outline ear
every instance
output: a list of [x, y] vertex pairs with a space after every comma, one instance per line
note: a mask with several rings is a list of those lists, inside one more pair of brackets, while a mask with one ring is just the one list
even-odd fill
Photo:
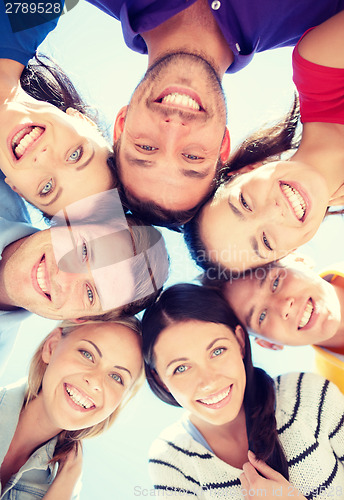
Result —
[[262, 347], [265, 348], [272, 350], [283, 350], [284, 346], [283, 345], [275, 344], [260, 338], [254, 338], [255, 342]]
[[45, 342], [43, 347], [41, 356], [44, 363], [49, 364], [52, 355], [57, 345], [61, 339], [62, 335], [62, 331], [61, 328], [55, 328], [49, 335], [46, 341]]
[[70, 107], [66, 109], [66, 114], [70, 116], [74, 116], [84, 121], [97, 128], [97, 126], [95, 122], [87, 116], [74, 108]]
[[228, 160], [230, 153], [230, 137], [228, 128], [226, 126], [225, 130], [225, 134], [221, 145], [220, 152], [220, 156], [222, 163], [224, 163]]
[[75, 319], [70, 319], [69, 321], [74, 323], [77, 324], [82, 324], [88, 321], [87, 319], [79, 318], [73, 318]]
[[124, 124], [128, 109], [128, 105], [127, 105], [123, 107], [122, 107], [118, 113], [115, 120], [114, 129], [114, 133], [113, 140], [114, 138], [114, 143], [116, 143], [120, 137], [124, 129]]
[[6, 184], [15, 192], [20, 196], [23, 197], [22, 193], [18, 190], [16, 186], [6, 177], [5, 176], [5, 180], [4, 178]]
[[339, 187], [339, 188], [330, 198], [328, 205], [331, 206], [333, 206], [344, 205], [344, 184]]
[[235, 329], [235, 335], [237, 339], [239, 344], [242, 357], [243, 359], [245, 355], [245, 342], [246, 334], [243, 328], [239, 325], [237, 325], [237, 326]]

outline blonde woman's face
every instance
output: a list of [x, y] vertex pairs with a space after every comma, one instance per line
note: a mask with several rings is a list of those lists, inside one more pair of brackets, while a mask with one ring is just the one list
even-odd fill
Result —
[[58, 429], [77, 430], [93, 426], [110, 416], [128, 393], [139, 376], [142, 366], [142, 360], [140, 339], [132, 330], [125, 326], [111, 323], [102, 325], [90, 324], [79, 327], [63, 338], [59, 329], [55, 330], [46, 342], [43, 350], [42, 359], [48, 365], [43, 379], [42, 392], [44, 411], [51, 424]]

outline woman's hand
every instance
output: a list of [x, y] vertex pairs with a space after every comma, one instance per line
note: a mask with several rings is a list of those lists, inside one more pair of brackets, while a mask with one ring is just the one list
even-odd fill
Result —
[[82, 447], [80, 442], [77, 447], [72, 449], [66, 456], [64, 459], [59, 462], [59, 466], [57, 474], [49, 489], [44, 497], [45, 500], [70, 500], [72, 497], [73, 491], [80, 476], [82, 471]]
[[[248, 455], [249, 462], [245, 463], [243, 467], [244, 472], [240, 477], [243, 495], [246, 500], [254, 498], [276, 499], [277, 496], [280, 500], [286, 500], [294, 497], [300, 500], [306, 500], [306, 498], [279, 473], [262, 461], [257, 459], [253, 453], [249, 450]], [[263, 474], [263, 478], [260, 474]]]

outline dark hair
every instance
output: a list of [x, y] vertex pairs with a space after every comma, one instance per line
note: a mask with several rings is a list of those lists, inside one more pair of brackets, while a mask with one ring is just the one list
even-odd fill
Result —
[[287, 151], [297, 149], [300, 143], [301, 137], [298, 132], [298, 128], [300, 116], [299, 101], [297, 94], [294, 94], [294, 101], [288, 113], [280, 120], [271, 126], [262, 128], [256, 131], [246, 138], [231, 156], [219, 173], [217, 187], [228, 181], [228, 177], [231, 173], [249, 165], [260, 162], [273, 161], [280, 158], [281, 154]]
[[[199, 203], [194, 207], [188, 210], [179, 210], [165, 209], [152, 200], [144, 201], [134, 195], [123, 183], [121, 173], [121, 167], [119, 159], [119, 152], [121, 137], [114, 146], [114, 162], [116, 165], [116, 170], [118, 182], [118, 187], [123, 205], [135, 215], [138, 215], [143, 222], [154, 225], [166, 227], [177, 232], [181, 232], [182, 226], [192, 219], [203, 205], [212, 197], [215, 191], [217, 183], [215, 178], [210, 187], [209, 191]], [[216, 172], [218, 172], [224, 167], [220, 158], [216, 167]]]
[[246, 384], [244, 402], [249, 449], [255, 453], [258, 459], [264, 460], [269, 465], [288, 479], [288, 470], [286, 458], [278, 439], [275, 416], [275, 394], [274, 383], [270, 376], [262, 369], [254, 367], [252, 363], [250, 342], [246, 331], [224, 299], [217, 290], [191, 284], [179, 284], [171, 287], [162, 293], [158, 301], [145, 312], [142, 323], [143, 335], [143, 351], [147, 380], [152, 390], [162, 401], [175, 406], [180, 406], [170, 393], [161, 385], [155, 367], [154, 346], [160, 333], [171, 324], [192, 320], [222, 324], [234, 332], [237, 325], [241, 325], [245, 333], [245, 354], [243, 359], [246, 373]]
[[33, 98], [39, 101], [45, 101], [65, 112], [70, 106], [97, 122], [98, 115], [95, 109], [88, 106], [76, 89], [71, 80], [57, 63], [49, 57], [39, 54], [28, 65], [23, 71], [21, 75], [20, 82], [22, 89]]

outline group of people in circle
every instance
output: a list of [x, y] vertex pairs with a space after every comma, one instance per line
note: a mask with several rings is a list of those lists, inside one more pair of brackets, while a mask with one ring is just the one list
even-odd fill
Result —
[[[165, 403], [188, 410], [183, 418], [163, 431], [153, 443], [149, 455], [149, 469], [154, 487], [163, 494], [199, 498], [328, 498], [344, 498], [344, 386], [343, 382], [344, 340], [344, 271], [334, 265], [318, 276], [293, 251], [313, 237], [326, 214], [340, 213], [343, 204], [344, 46], [344, 3], [336, 1], [317, 2], [284, 0], [278, 7], [270, 0], [261, 0], [253, 7], [250, 2], [195, 0], [191, 2], [162, 1], [88, 0], [120, 22], [128, 47], [148, 55], [148, 69], [128, 105], [121, 108], [114, 121], [112, 145], [67, 75], [53, 60], [34, 53], [49, 31], [58, 28], [56, 13], [43, 13], [39, 23], [20, 10], [15, 13], [24, 26], [17, 30], [4, 3], [0, 8], [0, 169], [0, 369], [4, 369], [21, 322], [29, 312], [61, 322], [42, 342], [33, 357], [27, 380], [0, 389], [0, 493], [2, 499], [76, 499], [76, 486], [82, 470], [82, 440], [105, 431], [146, 379], [154, 394]], [[289, 113], [279, 123], [252, 134], [232, 153], [221, 78], [246, 66], [256, 52], [293, 44], [293, 77], [297, 92]], [[279, 350], [285, 345], [313, 345], [322, 361], [322, 373], [288, 373], [273, 379], [263, 369], [253, 366], [249, 333], [263, 346]], [[165, 288], [171, 263], [159, 225], [183, 233], [192, 257], [204, 272], [197, 284], [181, 283]], [[31, 225], [29, 204], [39, 209], [50, 226], [41, 231]]]

